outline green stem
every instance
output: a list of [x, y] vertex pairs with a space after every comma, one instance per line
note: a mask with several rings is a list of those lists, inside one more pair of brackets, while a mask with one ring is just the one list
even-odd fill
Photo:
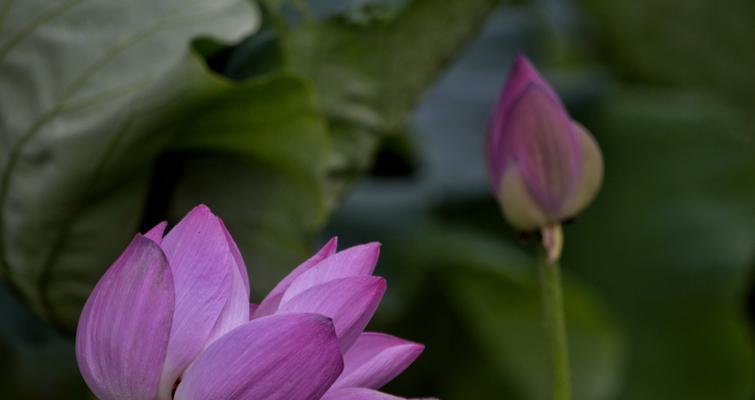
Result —
[[552, 366], [552, 391], [554, 400], [571, 400], [571, 390], [567, 339], [560, 271], [558, 259], [554, 260], [544, 254], [539, 262], [542, 300], [546, 332], [548, 337]]

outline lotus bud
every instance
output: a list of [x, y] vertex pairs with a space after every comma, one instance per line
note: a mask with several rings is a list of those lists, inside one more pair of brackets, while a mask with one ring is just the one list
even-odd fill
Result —
[[491, 186], [502, 208], [503, 214], [512, 226], [523, 231], [530, 231], [556, 225], [566, 219], [574, 217], [593, 200], [601, 184], [603, 172], [603, 164], [601, 152], [595, 140], [585, 128], [571, 119], [557, 95], [526, 58], [520, 55], [515, 62], [489, 123], [486, 151], [488, 172]]

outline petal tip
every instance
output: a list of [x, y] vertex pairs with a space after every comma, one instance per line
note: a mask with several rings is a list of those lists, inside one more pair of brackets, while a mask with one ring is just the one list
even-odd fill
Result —
[[142, 235], [145, 237], [152, 240], [157, 244], [160, 245], [166, 229], [168, 224], [167, 221], [162, 221]]
[[337, 252], [338, 242], [338, 236], [333, 236], [333, 237], [329, 239], [323, 247], [323, 248], [327, 254], [331, 254], [331, 255]]
[[190, 215], [197, 214], [204, 216], [211, 216], [216, 217], [215, 215], [210, 208], [210, 207], [203, 203], [201, 203], [197, 205], [186, 215]]
[[511, 71], [512, 79], [523, 80], [541, 80], [539, 73], [530, 60], [524, 54], [520, 53], [515, 56], [515, 59]]
[[133, 250], [134, 246], [156, 247], [162, 254], [163, 252], [159, 245], [156, 241], [146, 234], [136, 233], [132, 241], [125, 250], [124, 253], [128, 251]]
[[382, 295], [387, 289], [387, 281], [385, 278], [381, 277], [369, 277], [373, 279], [373, 281], [369, 286], [370, 289], [374, 290], [376, 294], [378, 294]]
[[528, 67], [532, 68], [532, 64], [528, 57], [523, 53], [522, 52], [518, 52], [515, 56], [515, 66]]
[[381, 242], [370, 242], [368, 243], [357, 246], [366, 250], [366, 256], [374, 259], [376, 264], [379, 257], [382, 246]]
[[411, 350], [412, 355], [415, 359], [417, 358], [425, 351], [426, 347], [424, 344], [413, 342], [409, 342], [411, 343], [407, 345]]

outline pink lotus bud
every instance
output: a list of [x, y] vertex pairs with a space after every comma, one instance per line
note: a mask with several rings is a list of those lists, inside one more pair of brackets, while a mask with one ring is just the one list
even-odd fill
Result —
[[487, 160], [490, 183], [501, 205], [506, 219], [517, 229], [530, 231], [573, 217], [591, 202], [598, 190], [602, 180], [603, 170], [602, 156], [595, 140], [581, 125], [572, 121], [557, 95], [526, 58], [520, 55], [516, 60], [489, 123], [487, 147]]

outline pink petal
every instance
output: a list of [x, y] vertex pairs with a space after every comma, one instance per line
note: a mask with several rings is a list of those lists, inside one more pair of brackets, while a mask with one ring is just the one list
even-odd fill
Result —
[[243, 277], [238, 269], [232, 269], [233, 278], [231, 291], [229, 294], [229, 299], [218, 320], [207, 342], [209, 344], [231, 330], [248, 321], [250, 316], [249, 293], [249, 286], [248, 280]]
[[338, 279], [316, 286], [281, 304], [278, 313], [314, 313], [323, 315], [332, 319], [341, 344], [341, 350], [345, 353], [360, 335], [374, 314], [386, 289], [386, 283], [383, 278], [368, 276], [362, 276]]
[[581, 167], [581, 143], [569, 117], [558, 99], [553, 99], [542, 86], [530, 85], [522, 93], [512, 107], [503, 128], [507, 136], [500, 144], [510, 152], [511, 161], [516, 163], [520, 168], [525, 184], [534, 198], [540, 206], [552, 215], [558, 215], [567, 201], [577, 189], [580, 181]]
[[152, 228], [143, 236], [147, 238], [153, 240], [156, 244], [160, 245], [161, 244], [165, 229], [167, 227], [167, 223], [168, 222], [164, 221], [159, 223]]
[[288, 314], [269, 316], [253, 320], [225, 335], [202, 353], [187, 371], [175, 394], [175, 400], [319, 400], [342, 371], [343, 363], [333, 325], [329, 319], [315, 314]]
[[369, 243], [352, 247], [337, 253], [332, 256], [328, 257], [302, 274], [294, 280], [284, 294], [281, 303], [283, 303], [309, 289], [318, 285], [341, 278], [359, 276], [368, 276], [372, 274], [376, 266], [379, 255], [380, 247], [380, 243]]
[[348, 387], [361, 387], [377, 389], [385, 385], [401, 373], [418, 358], [424, 349], [423, 345], [380, 333], [363, 333], [344, 356], [344, 371], [330, 390]]
[[[390, 395], [370, 389], [362, 388], [345, 388], [326, 393], [321, 400], [408, 400], [403, 398]], [[412, 399], [415, 400], [439, 400], [435, 398], [423, 398], [421, 399]]]
[[213, 340], [249, 320], [248, 281], [245, 285], [238, 258], [220, 221], [206, 206], [200, 205], [194, 209], [165, 236], [162, 247], [170, 264], [175, 283], [176, 301], [175, 312], [165, 365], [160, 386], [160, 399], [169, 399], [173, 386], [181, 374], [204, 348]]
[[369, 389], [359, 388], [347, 388], [329, 392], [320, 400], [405, 400], [405, 399]]
[[100, 280], [86, 302], [79, 321], [76, 338], [76, 356], [82, 375], [94, 394], [101, 400], [139, 399], [156, 399], [161, 372], [166, 355], [174, 307], [174, 287], [170, 269], [164, 254], [155, 242], [137, 234], [131, 243]]
[[524, 183], [539, 207], [551, 218], [557, 218], [579, 184], [581, 167], [581, 142], [568, 114], [556, 93], [524, 56], [518, 55], [489, 123], [487, 145], [487, 163], [490, 182], [496, 195], [500, 196], [501, 183], [507, 169], [516, 164], [522, 174]]
[[337, 237], [333, 237], [313, 256], [301, 264], [282, 280], [276, 286], [263, 300], [252, 317], [256, 318], [272, 314], [277, 310], [284, 293], [289, 287], [294, 280], [324, 259], [331, 256], [336, 252], [337, 246]]
[[247, 268], [244, 262], [238, 247], [227, 228], [221, 219], [217, 218], [222, 228], [225, 235], [228, 246], [239, 270], [239, 272], [247, 293], [247, 297], [251, 296], [249, 279], [248, 272]]
[[498, 193], [498, 187], [501, 181], [502, 172], [506, 165], [508, 157], [502, 149], [502, 142], [506, 135], [503, 126], [514, 103], [528, 86], [533, 83], [545, 86], [555, 99], [559, 98], [544, 79], [540, 76], [527, 58], [519, 53], [516, 58], [495, 107], [488, 126], [487, 153], [489, 175], [494, 192]]

